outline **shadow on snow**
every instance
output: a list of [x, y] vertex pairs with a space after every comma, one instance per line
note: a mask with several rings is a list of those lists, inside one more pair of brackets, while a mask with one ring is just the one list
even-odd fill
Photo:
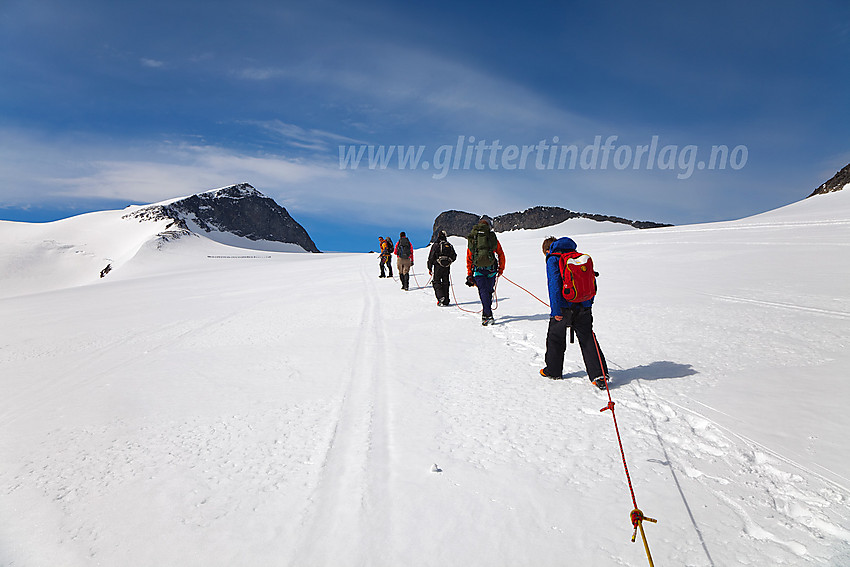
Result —
[[[683, 364], [670, 361], [657, 361], [652, 363], [628, 369], [609, 371], [612, 379], [610, 387], [613, 389], [627, 384], [635, 380], [657, 380], [683, 378], [699, 374], [690, 364]], [[582, 377], [586, 378], [587, 374], [582, 370], [562, 375], [562, 379]]]

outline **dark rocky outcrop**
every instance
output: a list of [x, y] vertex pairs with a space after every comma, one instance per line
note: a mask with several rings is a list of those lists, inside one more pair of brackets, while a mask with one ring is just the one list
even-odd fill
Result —
[[166, 230], [189, 231], [196, 226], [208, 234], [215, 231], [231, 234], [254, 241], [265, 241], [295, 244], [310, 252], [320, 252], [304, 228], [290, 216], [286, 209], [248, 184], [244, 183], [194, 195], [168, 203], [144, 207], [127, 216], [147, 220], [168, 218], [173, 220]]
[[832, 178], [824, 183], [816, 189], [808, 197], [838, 191], [844, 189], [850, 182], [850, 163], [834, 175]]
[[436, 218], [433, 227], [431, 242], [435, 242], [439, 231], [444, 230], [448, 236], [467, 236], [473, 227], [480, 218], [480, 215], [454, 210], [450, 210], [440, 213]]
[[[672, 225], [646, 221], [635, 221], [613, 216], [576, 212], [559, 207], [549, 207], [537, 206], [522, 212], [510, 213], [494, 217], [493, 227], [496, 232], [524, 229], [536, 229], [556, 225], [573, 218], [585, 218], [601, 222], [611, 222], [629, 225], [639, 229], [663, 227]], [[438, 232], [444, 229], [449, 236], [466, 236], [482, 215], [452, 210], [441, 213], [435, 220], [433, 229], [432, 242], [436, 239]]]

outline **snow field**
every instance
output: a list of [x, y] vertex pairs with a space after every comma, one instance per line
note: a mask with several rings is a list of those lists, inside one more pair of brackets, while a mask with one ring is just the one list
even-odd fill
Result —
[[[418, 250], [410, 293], [379, 275], [376, 255], [269, 254], [269, 259], [210, 259], [209, 255], [236, 256], [242, 252], [192, 237], [141, 250], [118, 271], [93, 285], [0, 299], [0, 381], [0, 516], [0, 560], [0, 565], [601, 565], [646, 565], [642, 543], [630, 543], [632, 506], [610, 412], [600, 412], [608, 398], [587, 382], [577, 345], [568, 346], [564, 380], [541, 379], [548, 308], [505, 280], [499, 281], [496, 326], [481, 328], [479, 315], [436, 306], [425, 268], [425, 250]], [[546, 300], [541, 240], [548, 234], [572, 236], [602, 272], [594, 324], [613, 376], [612, 394], [637, 502], [657, 523], [644, 525], [653, 557], [658, 565], [842, 565], [850, 563], [850, 509], [847, 395], [850, 225], [846, 195], [832, 194], [744, 221], [656, 230], [591, 233], [594, 224], [570, 221], [556, 228], [500, 234], [508, 258], [507, 277]], [[464, 309], [478, 310], [477, 292], [464, 286], [462, 261], [453, 267], [454, 292]], [[789, 263], [815, 260], [814, 268], [795, 269], [800, 278], [787, 277]]]

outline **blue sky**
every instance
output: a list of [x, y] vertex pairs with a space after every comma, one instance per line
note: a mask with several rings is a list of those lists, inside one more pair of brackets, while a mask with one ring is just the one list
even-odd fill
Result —
[[[157, 201], [245, 181], [285, 206], [324, 250], [366, 251], [374, 247], [375, 235], [407, 231], [417, 245], [427, 242], [435, 216], [448, 208], [495, 215], [541, 205], [679, 224], [744, 217], [801, 199], [850, 161], [850, 77], [850, 4], [845, 1], [753, 2], [377, 2], [189, 1], [147, 2], [3, 0], [0, 13], [0, 219], [44, 221], [89, 211]], [[399, 168], [395, 152], [385, 167], [368, 168], [368, 154], [382, 147], [421, 148], [419, 166]], [[359, 167], [340, 162], [340, 147], [363, 152]]]

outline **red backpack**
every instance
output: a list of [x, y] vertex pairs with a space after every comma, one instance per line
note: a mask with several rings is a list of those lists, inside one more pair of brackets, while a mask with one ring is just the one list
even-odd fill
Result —
[[597, 290], [596, 278], [592, 258], [588, 255], [573, 250], [565, 253], [556, 253], [559, 257], [559, 269], [563, 283], [562, 295], [567, 301], [573, 303], [580, 303], [594, 298]]

